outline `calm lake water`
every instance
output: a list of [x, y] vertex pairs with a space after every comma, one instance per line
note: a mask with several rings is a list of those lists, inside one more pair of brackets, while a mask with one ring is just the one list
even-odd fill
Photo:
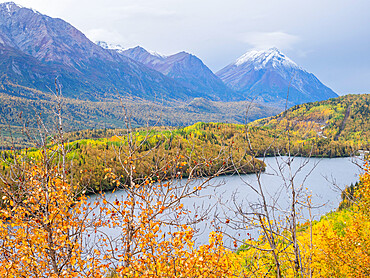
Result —
[[[290, 170], [287, 164], [289, 158], [285, 157], [273, 158], [264, 158], [267, 170], [261, 175], [260, 183], [268, 204], [274, 207], [276, 217], [286, 214], [289, 209], [291, 197], [289, 186], [289, 175], [294, 177], [294, 184], [298, 191], [298, 198], [303, 202], [307, 199], [307, 195], [312, 195], [313, 214], [317, 221], [321, 215], [337, 208], [340, 201], [340, 191], [346, 186], [358, 181], [361, 170], [355, 163], [362, 165], [361, 159], [351, 158], [335, 158], [331, 159], [309, 158], [311, 159], [297, 157], [292, 161]], [[259, 188], [259, 183], [255, 174], [250, 175], [217, 177], [210, 182], [208, 187], [201, 191], [199, 195], [184, 200], [184, 206], [191, 211], [186, 220], [190, 222], [203, 216], [204, 220], [192, 226], [198, 231], [197, 240], [198, 244], [208, 243], [208, 233], [217, 228], [235, 237], [242, 239], [248, 238], [247, 231], [256, 237], [257, 230], [237, 230], [238, 225], [246, 227], [244, 221], [235, 211], [240, 208], [247, 212], [252, 211], [262, 200], [261, 196], [255, 191]], [[122, 199], [126, 196], [124, 191], [117, 191], [113, 193], [107, 193], [106, 197], [112, 200], [117, 199]], [[118, 230], [103, 228], [102, 232], [111, 235], [113, 240], [118, 234]], [[302, 219], [308, 216], [307, 209], [303, 208], [301, 213]], [[92, 196], [92, 200], [99, 199], [99, 196]], [[227, 224], [225, 223], [227, 219], [231, 221]], [[231, 243], [225, 236], [225, 241]]]

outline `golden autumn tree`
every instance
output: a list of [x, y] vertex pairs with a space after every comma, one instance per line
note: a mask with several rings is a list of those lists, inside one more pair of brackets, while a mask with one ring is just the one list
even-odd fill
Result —
[[5, 170], [0, 174], [0, 196], [1, 200], [0, 213], [0, 277], [102, 277], [105, 268], [100, 267], [100, 262], [93, 257], [88, 257], [84, 246], [83, 235], [86, 229], [88, 209], [84, 204], [86, 202], [81, 191], [81, 187], [74, 183], [72, 178], [68, 177], [69, 169], [68, 162], [66, 158], [67, 152], [63, 135], [61, 109], [61, 96], [57, 95], [58, 101], [56, 107], [56, 132], [51, 136], [38, 114], [36, 117], [39, 135], [37, 138], [26, 132], [30, 139], [37, 140], [39, 150], [35, 156], [28, 156], [28, 150], [16, 150], [13, 145], [12, 150], [2, 152], [2, 164]]
[[[370, 273], [370, 255], [369, 251], [370, 245], [370, 169], [369, 162], [366, 163], [364, 168], [365, 172], [360, 178], [361, 184], [355, 194], [356, 198], [352, 206], [348, 209], [333, 213], [327, 216], [313, 227], [313, 236], [312, 265], [314, 276], [325, 277], [369, 277]], [[301, 233], [302, 240], [307, 243], [309, 239], [307, 234]]]
[[36, 164], [24, 172], [16, 184], [3, 181], [1, 189], [2, 201], [2, 207], [0, 213], [0, 277], [101, 277], [97, 262], [84, 257], [83, 240], [82, 235], [85, 229], [84, 213], [82, 207], [85, 198], [75, 196], [75, 188], [65, 181], [55, 168], [46, 169]]

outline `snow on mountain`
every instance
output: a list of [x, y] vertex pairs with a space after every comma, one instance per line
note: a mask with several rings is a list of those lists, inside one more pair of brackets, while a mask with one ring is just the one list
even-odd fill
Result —
[[287, 67], [298, 68], [297, 64], [287, 57], [276, 48], [271, 48], [267, 51], [261, 51], [253, 50], [246, 53], [237, 59], [234, 64], [237, 66], [241, 66], [244, 64], [253, 64], [255, 71], [266, 67], [270, 65], [275, 68], [282, 66]]
[[156, 70], [155, 65], [158, 64], [162, 63], [166, 57], [166, 56], [159, 54], [156, 52], [152, 51], [148, 51], [140, 46], [135, 46], [137, 47], [127, 49], [124, 51], [119, 54], [121, 54], [132, 59], [145, 65]]
[[271, 103], [284, 103], [289, 89], [289, 101], [291, 105], [298, 104], [306, 102], [322, 100], [337, 96], [337, 94], [320, 82], [313, 74], [306, 71], [281, 52], [276, 48], [271, 48], [265, 51], [252, 50], [244, 54], [235, 61], [219, 71], [216, 74], [223, 82], [231, 88], [241, 93], [246, 97], [256, 98], [258, 100]]
[[126, 50], [128, 49], [123, 48], [121, 45], [117, 44], [108, 44], [107, 42], [103, 41], [97, 41], [96, 44], [101, 47], [105, 49], [111, 50], [115, 50], [116, 52], [121, 53]]
[[168, 56], [159, 53], [155, 51], [147, 50], [151, 55], [161, 58], [165, 58]]
[[[9, 16], [10, 15], [15, 11], [19, 9], [26, 8], [22, 6], [13, 2], [5, 2], [3, 3], [2, 3], [0, 8], [2, 9], [6, 9], [6, 10]], [[39, 12], [31, 8], [27, 9], [30, 10], [34, 13], [42, 15]]]
[[13, 2], [4, 2], [3, 4], [2, 2], [2, 7], [6, 9], [8, 13], [11, 13], [14, 8], [24, 8], [20, 5], [16, 4]]

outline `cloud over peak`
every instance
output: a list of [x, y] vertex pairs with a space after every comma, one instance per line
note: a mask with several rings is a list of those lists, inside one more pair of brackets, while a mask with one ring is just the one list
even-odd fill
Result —
[[274, 47], [281, 49], [292, 49], [294, 44], [298, 43], [301, 39], [297, 36], [280, 31], [273, 32], [250, 32], [241, 34], [239, 40], [246, 43], [256, 50], [263, 50], [268, 49]]

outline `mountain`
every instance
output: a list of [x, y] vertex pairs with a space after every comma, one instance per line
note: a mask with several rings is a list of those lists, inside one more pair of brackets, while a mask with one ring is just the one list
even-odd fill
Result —
[[[117, 52], [145, 65], [150, 68], [162, 73], [163, 74], [174, 79], [182, 85], [196, 92], [198, 96], [218, 100], [230, 101], [231, 100], [243, 100], [239, 95], [229, 88], [197, 57], [186, 52], [180, 52], [176, 54], [168, 56], [162, 55], [156, 52], [148, 51], [141, 47], [138, 46], [133, 48], [124, 50], [120, 49]], [[108, 46], [105, 48], [118, 48], [105, 43], [97, 43], [102, 46]]]
[[[244, 122], [245, 110], [251, 104], [247, 102], [220, 102], [215, 100], [230, 98], [225, 92], [232, 92], [198, 59], [188, 53], [181, 58], [175, 55], [166, 75], [122, 54], [126, 49], [101, 42], [97, 45], [89, 40], [84, 34], [62, 19], [52, 18], [30, 9], [9, 2], [0, 4], [0, 130], [2, 142], [10, 142], [16, 137], [16, 145], [20, 147], [26, 143], [22, 138], [23, 120], [30, 127], [38, 126], [37, 117], [41, 117], [48, 128], [54, 128], [55, 108], [54, 84], [56, 77], [62, 88], [63, 112], [66, 131], [94, 128], [122, 127], [123, 111], [117, 96], [124, 96], [123, 101], [135, 127], [150, 124], [155, 124], [180, 126], [200, 121], [211, 121]], [[198, 64], [198, 75], [202, 77], [202, 70], [212, 84], [212, 90], [201, 90], [190, 82], [181, 84], [181, 65]], [[250, 111], [249, 120], [276, 114], [282, 110], [257, 104]], [[216, 85], [222, 88], [216, 93]], [[174, 69], [179, 69], [177, 78]], [[147, 52], [152, 56], [163, 56]], [[184, 75], [192, 75], [184, 70]], [[198, 89], [192, 89], [191, 85]]]
[[58, 78], [63, 87], [64, 94], [70, 97], [93, 100], [103, 99], [109, 97], [116, 97], [118, 93], [152, 100], [156, 98], [165, 99], [187, 100], [197, 96], [196, 93], [170, 78], [162, 74], [120, 54], [113, 50], [105, 49], [92, 42], [81, 32], [68, 23], [60, 19], [47, 16], [28, 8], [24, 8], [12, 2], [0, 4], [0, 69], [2, 73], [0, 78], [0, 82], [14, 83], [48, 92], [50, 87], [53, 88], [54, 78]]
[[306, 71], [300, 67], [276, 48], [272, 48], [266, 51], [249, 51], [243, 55], [234, 62], [217, 72], [216, 75], [227, 85], [232, 89], [244, 95], [266, 103], [283, 105], [286, 100], [289, 89], [289, 106], [308, 102], [325, 100], [331, 98], [339, 96], [319, 81], [313, 74]]

